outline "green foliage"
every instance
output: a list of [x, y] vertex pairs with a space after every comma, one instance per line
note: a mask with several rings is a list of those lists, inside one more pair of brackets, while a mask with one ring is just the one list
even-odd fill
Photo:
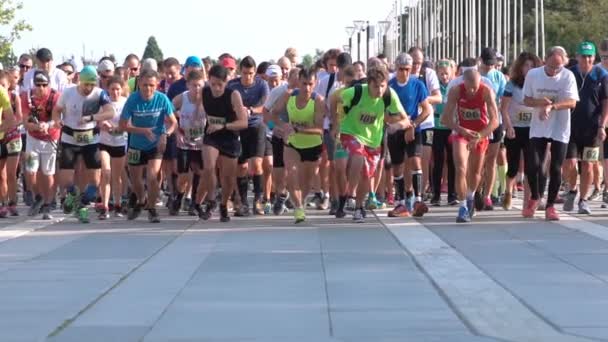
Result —
[[10, 0], [0, 0], [0, 25], [3, 29], [0, 38], [0, 61], [5, 67], [16, 64], [17, 58], [14, 53], [12, 46], [15, 41], [21, 38], [21, 33], [32, 30], [32, 26], [24, 20], [17, 19], [17, 12], [23, 8], [23, 3]]
[[143, 54], [143, 59], [150, 58], [154, 59], [155, 60], [160, 64], [163, 60], [163, 54], [154, 36], [150, 36], [147, 42], [147, 44], [145, 50]]
[[308, 54], [306, 54], [302, 59], [302, 63], [306, 68], [310, 68], [314, 63], [314, 59], [312, 55]]

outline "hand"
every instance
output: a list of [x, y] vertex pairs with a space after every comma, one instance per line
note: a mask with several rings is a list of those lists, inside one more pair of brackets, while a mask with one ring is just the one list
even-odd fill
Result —
[[409, 143], [415, 140], [415, 129], [412, 127], [405, 130], [404, 138], [405, 136], [405, 142], [408, 143]]
[[160, 154], [164, 154], [166, 148], [167, 140], [167, 135], [165, 134], [161, 134], [161, 135], [159, 138], [157, 148], [157, 152]]
[[333, 126], [332, 127], [330, 131], [330, 133], [331, 137], [332, 137], [336, 140], [338, 140], [339, 134], [339, 129], [338, 131], [337, 127]]
[[539, 119], [542, 121], [548, 120], [551, 109], [551, 105], [549, 105], [547, 106], [541, 107], [539, 110]]
[[540, 102], [542, 106], [549, 106], [553, 104], [552, 100], [550, 100], [550, 99], [546, 97], [539, 100], [539, 102]]
[[273, 135], [277, 137], [278, 138], [283, 139], [284, 135], [284, 132], [283, 125], [276, 125], [276, 123], [273, 129]]
[[48, 129], [50, 128], [48, 123], [46, 122], [40, 122], [38, 125], [38, 131], [39, 131], [46, 134], [47, 132], [48, 134]]
[[90, 122], [94, 121], [94, 119], [93, 115], [85, 115], [87, 116], [83, 116], [80, 120], [80, 124], [86, 124]]
[[476, 139], [479, 137], [479, 133], [462, 127], [458, 127], [457, 132], [463, 137], [468, 140]]
[[515, 139], [515, 132], [513, 127], [509, 126], [508, 126], [506, 130], [506, 137], [510, 139]]
[[224, 129], [225, 126], [217, 124], [211, 124], [209, 125], [208, 125], [206, 133], [209, 134], [211, 134], [221, 130]]
[[110, 122], [106, 121], [105, 121], [100, 124], [100, 130], [104, 131], [109, 132], [111, 133], [116, 127], [113, 126]]
[[604, 142], [607, 136], [606, 131], [606, 129], [602, 127], [600, 127], [598, 131], [598, 133], [597, 137], [599, 141], [600, 142]]
[[153, 128], [145, 128], [144, 134], [149, 141], [155, 141], [157, 138], [156, 134], [153, 132]]
[[288, 124], [284, 124], [283, 127], [283, 136], [284, 140], [292, 135], [296, 133], [292, 125]]
[[396, 123], [394, 124], [388, 124], [387, 127], [387, 132], [388, 134], [392, 134], [399, 130], [400, 129], [402, 129], [402, 126], [400, 124]]
[[177, 142], [178, 145], [185, 145], [185, 139], [184, 135], [179, 132], [176, 132]]

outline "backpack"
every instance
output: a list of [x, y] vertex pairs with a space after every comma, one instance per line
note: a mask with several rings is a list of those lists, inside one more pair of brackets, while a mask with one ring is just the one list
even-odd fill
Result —
[[[363, 90], [362, 84], [356, 84], [352, 87], [354, 87], [354, 95], [352, 100], [350, 106], [344, 106], [343, 108], [345, 114], [348, 114], [352, 109], [358, 105], [361, 99]], [[388, 87], [386, 92], [383, 95], [384, 109], [385, 111], [390, 107], [392, 98], [391, 97], [390, 87]]]

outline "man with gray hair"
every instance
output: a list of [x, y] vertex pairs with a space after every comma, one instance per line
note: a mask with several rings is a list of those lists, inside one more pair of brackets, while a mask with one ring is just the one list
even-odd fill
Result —
[[[396, 200], [399, 201], [396, 207], [389, 213], [389, 217], [409, 217], [410, 213], [417, 217], [421, 217], [428, 212], [428, 208], [422, 200], [423, 189], [422, 152], [423, 139], [421, 126], [433, 111], [428, 100], [428, 92], [425, 84], [416, 77], [411, 75], [413, 64], [413, 58], [408, 54], [402, 53], [395, 60], [396, 76], [389, 82], [389, 86], [395, 91], [411, 122], [411, 126], [406, 129], [402, 129], [392, 132], [388, 131], [387, 142], [390, 155], [396, 188]], [[403, 166], [406, 153], [411, 175], [410, 181], [405, 182]], [[413, 194], [411, 190], [413, 186]]]
[[524, 85], [524, 105], [535, 108], [530, 125], [530, 150], [525, 157], [526, 174], [531, 192], [531, 198], [527, 205], [522, 212], [523, 217], [528, 218], [534, 217], [540, 196], [540, 174], [542, 170], [542, 162], [545, 158], [548, 143], [551, 145], [551, 159], [549, 172], [550, 178], [545, 216], [546, 220], [555, 221], [560, 219], [555, 209], [554, 205], [562, 180], [562, 165], [565, 159], [568, 143], [570, 139], [571, 122], [570, 115], [579, 100], [577, 84], [574, 74], [565, 67], [569, 57], [563, 47], [557, 46], [551, 48], [548, 52], [544, 66], [530, 70], [526, 77]]

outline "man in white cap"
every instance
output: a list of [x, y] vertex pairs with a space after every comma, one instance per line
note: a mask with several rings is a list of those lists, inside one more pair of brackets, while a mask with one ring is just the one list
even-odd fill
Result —
[[108, 84], [110, 80], [114, 75], [115, 65], [111, 60], [107, 59], [103, 59], [97, 66], [97, 70], [99, 77], [99, 87], [105, 90], [108, 90]]
[[37, 51], [35, 58], [36, 57], [37, 68], [31, 69], [24, 75], [24, 80], [22, 88], [22, 91], [26, 91], [31, 90], [34, 86], [34, 74], [36, 70], [45, 70], [49, 75], [51, 88], [61, 92], [65, 89], [68, 84], [67, 75], [61, 70], [54, 67], [53, 60], [53, 56], [50, 50], [46, 48], [42, 48]]

